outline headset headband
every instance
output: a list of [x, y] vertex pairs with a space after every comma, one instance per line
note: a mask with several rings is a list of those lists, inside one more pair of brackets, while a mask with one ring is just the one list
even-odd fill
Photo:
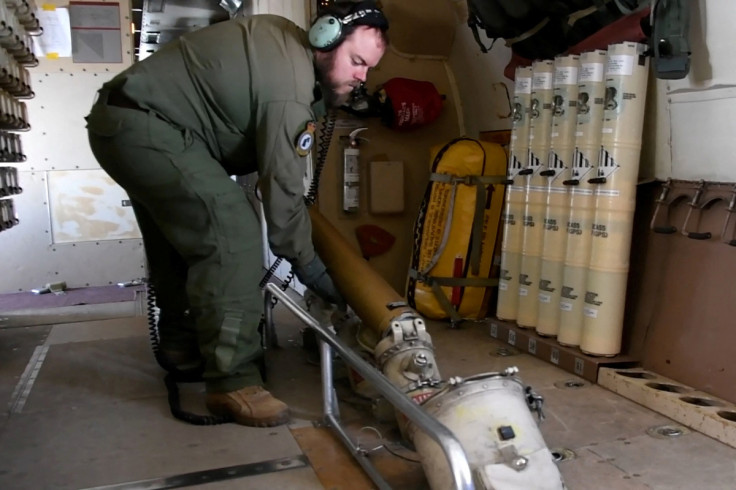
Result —
[[338, 20], [343, 24], [350, 24], [356, 20], [365, 17], [370, 14], [374, 14], [383, 15], [382, 12], [376, 9], [361, 9]]
[[343, 39], [349, 29], [343, 29], [343, 26], [350, 26], [363, 25], [384, 30], [388, 28], [388, 23], [381, 10], [375, 8], [367, 7], [365, 8], [360, 8], [347, 15], [341, 17], [334, 14], [326, 14], [318, 18], [310, 29], [308, 37], [311, 45], [316, 49], [325, 50], [330, 50], [337, 46]]

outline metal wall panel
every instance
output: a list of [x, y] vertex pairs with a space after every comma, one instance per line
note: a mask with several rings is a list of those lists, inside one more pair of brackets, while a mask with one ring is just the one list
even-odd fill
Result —
[[73, 171], [55, 171], [47, 172], [48, 191], [51, 226], [52, 244], [64, 243], [142, 238], [127, 195], [103, 170], [75, 170]]
[[733, 115], [736, 110], [736, 87], [720, 87], [702, 91], [689, 91], [669, 94], [671, 121], [671, 167], [668, 172], [656, 176], [663, 179], [669, 177], [676, 179], [736, 182], [736, 170], [731, 157], [736, 151], [736, 142], [734, 138], [736, 127]]
[[88, 114], [96, 96], [96, 92], [102, 84], [117, 73], [75, 72], [60, 71], [54, 72], [32, 71], [31, 76], [33, 89], [36, 95], [33, 99], [26, 101], [31, 123], [31, 131], [22, 135], [25, 152], [28, 157], [27, 167], [32, 170], [57, 170], [98, 169], [99, 167], [89, 148], [84, 117]]
[[35, 172], [21, 171], [20, 180], [23, 184], [23, 193], [14, 197], [20, 221], [19, 225], [2, 233], [0, 237], [0, 248], [2, 255], [0, 266], [0, 293], [23, 291], [51, 282], [66, 281], [68, 287], [99, 286], [145, 277], [145, 266], [143, 246], [140, 239], [92, 241], [74, 242], [53, 244], [47, 189], [47, 172]]
[[[0, 234], [0, 293], [23, 291], [52, 282], [65, 281], [68, 287], [100, 286], [145, 277], [145, 257], [141, 240], [130, 222], [130, 209], [122, 205], [123, 191], [100, 179], [101, 171], [89, 149], [84, 119], [94, 99], [96, 91], [104, 82], [132, 63], [132, 44], [130, 32], [123, 28], [130, 23], [129, 0], [120, 0], [121, 21], [122, 63], [108, 64], [73, 63], [71, 58], [41, 59], [39, 66], [29, 70], [35, 97], [26, 101], [31, 127], [30, 132], [20, 133], [27, 161], [16, 165], [20, 173], [19, 180], [24, 192], [13, 197], [20, 224]], [[81, 197], [93, 198], [88, 204], [89, 216], [78, 205]], [[106, 234], [100, 231], [105, 227], [94, 221], [108, 222]], [[73, 216], [68, 225], [65, 215]], [[61, 1], [46, 2], [62, 6]], [[56, 226], [52, 227], [52, 210]], [[95, 187], [104, 190], [100, 195]]]

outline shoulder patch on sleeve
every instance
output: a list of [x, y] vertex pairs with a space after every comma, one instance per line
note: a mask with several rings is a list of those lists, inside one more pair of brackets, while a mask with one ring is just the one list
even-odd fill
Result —
[[296, 142], [296, 150], [299, 155], [303, 157], [307, 155], [311, 149], [313, 145], [315, 138], [316, 125], [314, 121], [308, 121], [305, 128], [298, 136]]

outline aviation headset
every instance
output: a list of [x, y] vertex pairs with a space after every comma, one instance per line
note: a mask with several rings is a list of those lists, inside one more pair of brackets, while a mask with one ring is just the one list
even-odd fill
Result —
[[362, 25], [366, 25], [384, 30], [388, 28], [388, 23], [383, 13], [379, 9], [370, 7], [363, 7], [364, 4], [369, 4], [369, 2], [361, 2], [352, 13], [341, 17], [335, 14], [328, 14], [318, 17], [310, 29], [308, 35], [310, 44], [316, 49], [324, 51], [328, 51], [334, 48], [342, 42], [347, 33], [343, 26]]

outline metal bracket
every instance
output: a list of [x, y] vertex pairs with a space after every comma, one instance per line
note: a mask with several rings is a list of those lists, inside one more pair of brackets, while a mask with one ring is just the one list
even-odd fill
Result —
[[703, 240], [710, 239], [712, 235], [710, 232], [691, 231], [688, 225], [691, 225], [691, 221], [695, 221], [695, 229], [697, 230], [704, 206], [699, 204], [705, 189], [705, 182], [701, 180], [690, 202], [688, 203], [689, 209], [682, 227], [682, 234], [692, 239]]
[[736, 246], [736, 226], [729, 237], [728, 232], [728, 228], [732, 217], [734, 212], [736, 212], [736, 185], [734, 185], [731, 191], [731, 195], [728, 206], [726, 210], [726, 215], [723, 226], [721, 234], [721, 238], [722, 242], [732, 246]]
[[410, 317], [394, 321], [390, 324], [390, 329], [394, 342], [398, 343], [406, 341], [414, 341], [426, 336], [426, 327], [423, 320], [417, 317]]
[[682, 193], [675, 196], [670, 196], [670, 193], [673, 188], [672, 179], [668, 179], [662, 186], [660, 195], [655, 201], [656, 205], [650, 225], [650, 229], [656, 233], [665, 234], [671, 234], [676, 232], [677, 228], [670, 223], [670, 211], [674, 205], [685, 197]]

